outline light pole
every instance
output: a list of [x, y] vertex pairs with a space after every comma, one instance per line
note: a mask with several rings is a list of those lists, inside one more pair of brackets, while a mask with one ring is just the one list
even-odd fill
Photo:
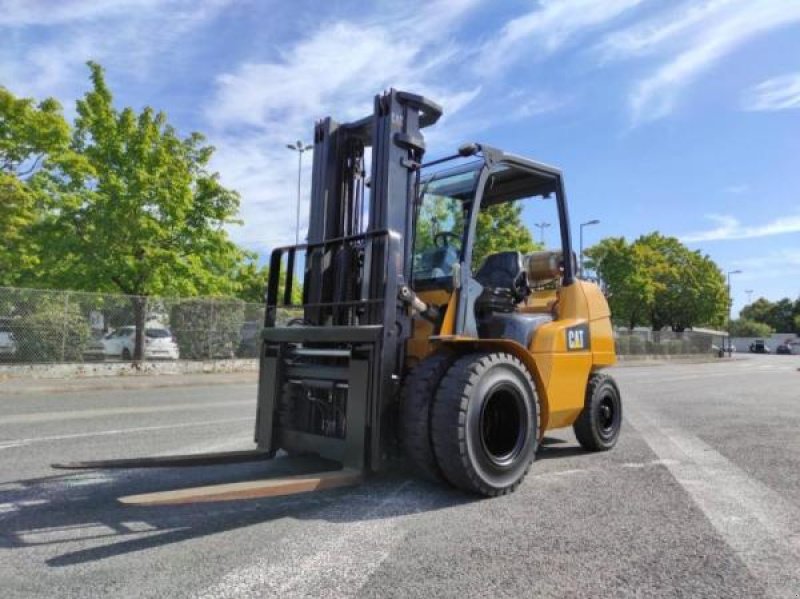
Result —
[[534, 223], [535, 227], [539, 228], [541, 241], [543, 249], [545, 245], [545, 229], [551, 226], [549, 222], [542, 222], [540, 223]]
[[599, 224], [600, 220], [594, 219], [580, 224], [580, 238], [579, 271], [579, 278], [583, 279], [583, 264], [584, 260], [583, 247], [583, 230], [585, 226], [589, 226]]
[[305, 144], [299, 140], [292, 144], [287, 144], [287, 148], [298, 153], [298, 167], [297, 190], [296, 224], [296, 241], [295, 245], [299, 245], [300, 210], [301, 194], [302, 156], [304, 152], [313, 148], [313, 146], [309, 144]]
[[737, 274], [741, 274], [743, 272], [740, 270], [727, 271], [727, 281], [728, 303], [728, 313], [727, 317], [728, 321], [727, 325], [728, 339], [728, 351], [729, 357], [732, 353], [731, 324], [731, 320], [732, 304], [733, 302], [731, 292], [731, 275]]

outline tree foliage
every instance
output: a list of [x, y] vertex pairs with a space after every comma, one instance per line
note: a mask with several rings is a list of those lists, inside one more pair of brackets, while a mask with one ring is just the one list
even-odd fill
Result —
[[745, 318], [740, 318], [731, 321], [730, 326], [730, 335], [733, 337], [769, 337], [774, 333], [774, 329], [767, 324]]
[[800, 334], [800, 296], [794, 302], [788, 298], [782, 298], [774, 303], [762, 297], [743, 308], [740, 313], [741, 318], [765, 324], [778, 333], [788, 333], [792, 332]]
[[54, 99], [47, 99], [36, 105], [32, 99], [17, 98], [9, 91], [0, 86], [0, 240], [0, 285], [9, 286], [30, 283], [40, 249], [31, 230], [41, 216], [42, 198], [30, 181], [46, 164], [49, 159], [62, 155], [66, 150], [69, 139], [69, 126], [63, 116], [60, 105]]
[[649, 323], [650, 308], [653, 304], [657, 285], [648, 267], [648, 248], [627, 243], [624, 238], [607, 238], [585, 251], [588, 266], [596, 271], [610, 293], [608, 299], [612, 314], [616, 322], [630, 328]]
[[472, 264], [478, 268], [486, 256], [499, 252], [517, 250], [525, 254], [541, 248], [540, 244], [534, 241], [530, 231], [522, 222], [522, 205], [518, 202], [507, 202], [486, 208], [482, 208], [478, 215], [477, 229], [474, 243]]
[[668, 327], [677, 332], [697, 325], [724, 326], [728, 307], [728, 296], [723, 274], [712, 260], [698, 251], [692, 251], [675, 239], [655, 232], [640, 237], [630, 244], [623, 238], [607, 238], [585, 251], [591, 268], [595, 269], [606, 286], [614, 320], [620, 324], [631, 327], [646, 324], [657, 330]]
[[[488, 207], [482, 207], [479, 213], [473, 249], [472, 264], [474, 272], [479, 268], [486, 256], [499, 252], [516, 250], [525, 254], [541, 248], [540, 244], [534, 241], [529, 230], [522, 221], [522, 205], [518, 202], [509, 202]], [[436, 233], [453, 232], [460, 240], [464, 230], [466, 217], [462, 201], [445, 196], [439, 196], [427, 193], [418, 218], [415, 233], [415, 251], [419, 253], [433, 247]], [[450, 239], [446, 242], [460, 248], [460, 242]]]
[[[54, 258], [44, 265], [52, 278], [63, 286], [96, 291], [116, 291], [135, 296], [162, 294], [191, 295], [233, 293], [237, 287], [230, 275], [243, 258], [243, 252], [230, 240], [224, 226], [234, 221], [239, 205], [239, 195], [221, 185], [218, 175], [207, 168], [214, 149], [196, 132], [183, 138], [167, 121], [166, 115], [147, 107], [138, 113], [131, 108], [117, 109], [100, 65], [89, 63], [93, 87], [77, 104], [77, 116], [70, 148], [80, 159], [64, 160], [39, 184], [51, 201], [51, 213], [41, 232], [47, 240], [48, 255]], [[141, 356], [144, 302], [134, 300], [137, 331], [137, 356]]]

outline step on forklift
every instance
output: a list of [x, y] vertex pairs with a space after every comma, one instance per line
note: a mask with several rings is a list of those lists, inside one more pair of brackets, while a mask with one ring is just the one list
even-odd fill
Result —
[[[261, 335], [255, 440], [258, 448], [251, 452], [65, 464], [60, 467], [89, 468], [201, 465], [312, 454], [330, 460], [338, 469], [317, 473], [121, 498], [124, 503], [149, 504], [207, 501], [286, 494], [352, 484], [403, 455], [421, 476], [485, 497], [513, 492], [527, 475], [545, 431], [572, 426], [580, 446], [592, 452], [613, 448], [621, 427], [622, 409], [618, 385], [601, 370], [615, 363], [615, 348], [608, 304], [597, 285], [577, 278], [562, 174], [558, 169], [479, 143], [464, 144], [454, 155], [425, 163], [424, 129], [436, 123], [443, 110], [428, 98], [394, 89], [375, 97], [373, 115], [347, 124], [326, 117], [315, 125], [308, 243], [275, 249], [271, 255], [264, 324]], [[491, 254], [472, 269], [479, 213], [499, 204], [519, 201], [555, 201], [559, 221], [560, 247], [524, 254], [513, 248]], [[302, 303], [293, 302], [298, 284], [302, 286]], [[371, 175], [365, 175], [369, 149]]]

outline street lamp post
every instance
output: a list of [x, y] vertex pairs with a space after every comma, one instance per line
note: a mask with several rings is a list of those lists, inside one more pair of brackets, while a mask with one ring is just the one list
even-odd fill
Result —
[[729, 336], [728, 339], [728, 355], [731, 356], [732, 352], [731, 325], [731, 321], [732, 303], [733, 303], [731, 291], [731, 275], [740, 274], [744, 271], [739, 270], [727, 271], [727, 286], [728, 298], [727, 331]]
[[313, 148], [313, 146], [309, 144], [305, 144], [299, 140], [292, 144], [287, 144], [287, 148], [298, 153], [298, 166], [297, 189], [296, 223], [296, 240], [295, 245], [299, 245], [300, 210], [301, 194], [302, 157], [304, 152]]
[[540, 223], [534, 223], [535, 227], [539, 228], [540, 232], [541, 243], [544, 249], [545, 243], [545, 229], [551, 226], [549, 222], [542, 222]]
[[579, 270], [579, 278], [583, 279], [583, 265], [584, 261], [583, 240], [583, 230], [585, 226], [589, 226], [599, 224], [600, 220], [594, 219], [580, 224], [580, 237]]

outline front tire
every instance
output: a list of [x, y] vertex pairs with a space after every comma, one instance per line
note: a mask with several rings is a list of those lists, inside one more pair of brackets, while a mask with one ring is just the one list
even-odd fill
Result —
[[514, 491], [525, 477], [534, 458], [537, 446], [540, 410], [534, 382], [526, 368], [516, 357], [506, 353], [477, 353], [463, 356], [451, 366], [439, 387], [433, 407], [432, 418], [432, 435], [434, 452], [440, 469], [449, 482], [460, 489], [486, 496], [503, 495]]
[[574, 432], [578, 441], [583, 448], [589, 451], [604, 451], [612, 448], [616, 443], [618, 439], [622, 421], [622, 406], [620, 393], [616, 384], [610, 376], [601, 374], [592, 374], [587, 385], [584, 408], [573, 426]]

